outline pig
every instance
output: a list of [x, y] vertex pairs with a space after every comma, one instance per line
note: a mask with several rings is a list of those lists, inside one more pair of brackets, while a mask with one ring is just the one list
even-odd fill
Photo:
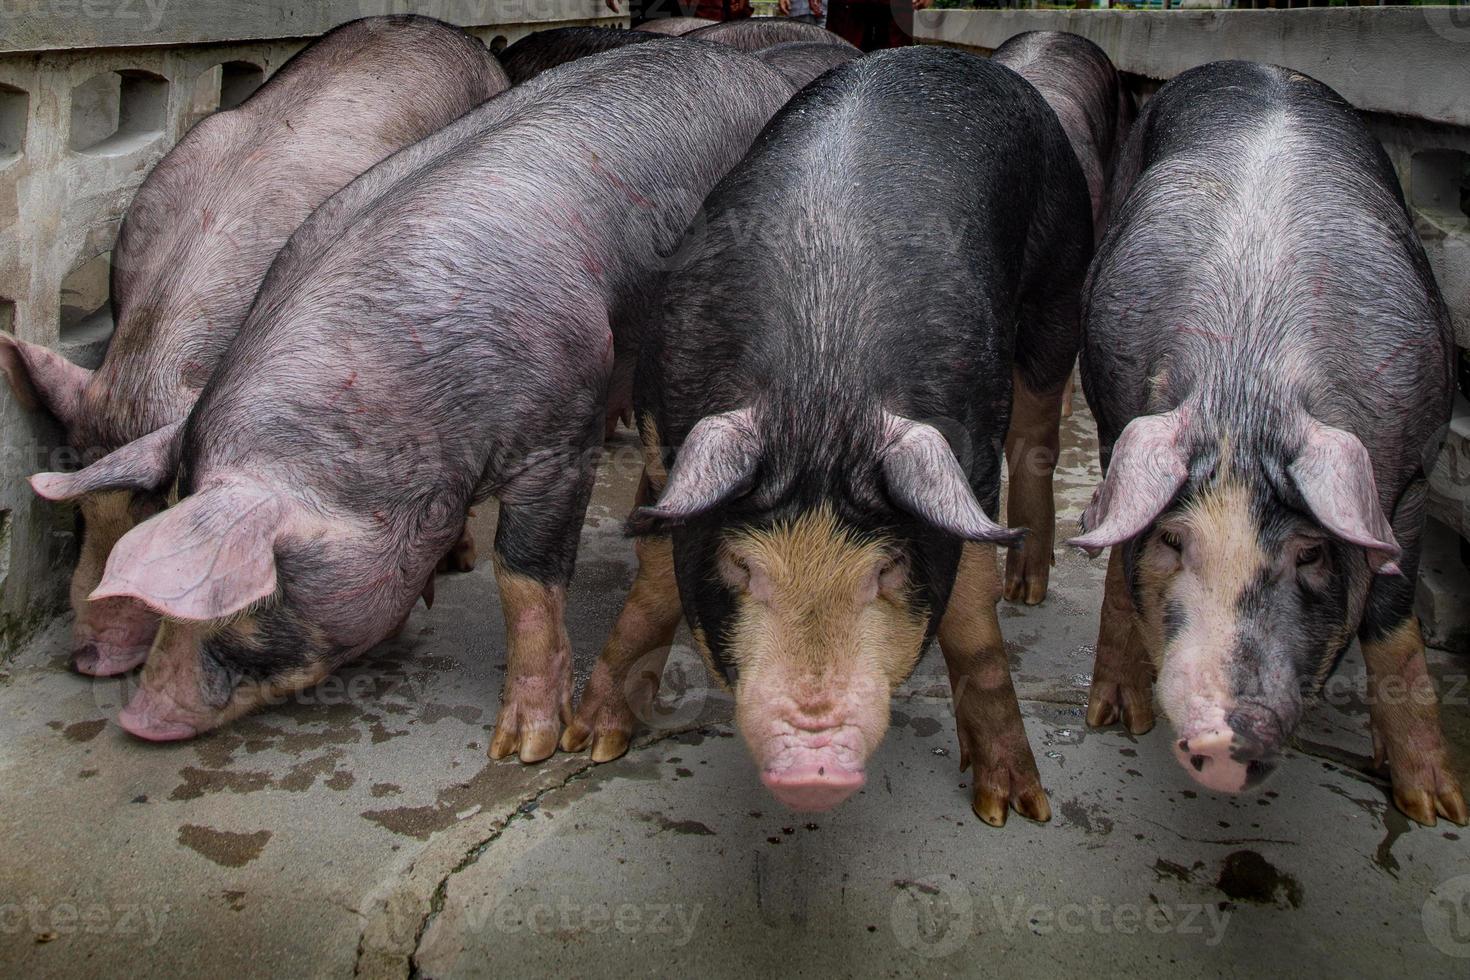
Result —
[[[1041, 822], [1051, 813], [1022, 724], [995, 610], [1000, 589], [995, 544], [1016, 545], [1022, 534], [997, 524], [1002, 441], [1057, 431], [1061, 393], [1079, 344], [1079, 298], [1093, 244], [1087, 187], [1063, 129], [1035, 89], [1010, 70], [947, 48], [915, 47], [874, 53], [831, 70], [796, 94], [740, 164], [711, 194], [685, 261], [669, 272], [661, 305], [639, 351], [634, 402], [647, 462], [637, 508], [630, 519], [640, 565], [630, 593], [561, 745], [604, 762], [625, 752], [637, 717], [651, 701], [681, 610], [712, 673], [735, 690], [736, 721], [767, 788], [799, 811], [833, 807], [864, 785], [865, 762], [887, 730], [891, 693], [912, 670], [927, 642], [937, 635], [953, 684], [962, 769], [974, 762], [973, 809], [987, 824], [1002, 825], [1010, 808]], [[1012, 469], [1012, 513], [1049, 538], [1051, 470], [1043, 465]]]
[[1029, 31], [1013, 36], [993, 52], [991, 59], [1015, 71], [1036, 87], [1057, 115], [1082, 168], [1089, 187], [1095, 238], [1100, 239], [1105, 229], [1108, 190], [1116, 156], [1124, 142], [1136, 113], [1130, 93], [1123, 87], [1116, 69], [1104, 51], [1091, 41], [1074, 34], [1058, 31]]
[[645, 20], [637, 24], [635, 29], [639, 31], [678, 36], [686, 34], [698, 28], [712, 25], [719, 22], [707, 18], [687, 16], [667, 16]]
[[1151, 686], [1175, 730], [1174, 752], [1193, 779], [1216, 791], [1235, 792], [1261, 784], [1313, 697], [1356, 635], [1366, 662], [1375, 761], [1388, 763], [1395, 805], [1417, 823], [1466, 822], [1466, 804], [1448, 760], [1414, 604], [1429, 466], [1436, 457], [1452, 398], [1450, 319], [1408, 214], [1391, 163], [1351, 106], [1329, 87], [1290, 69], [1227, 60], [1185, 72], [1164, 86], [1143, 110], [1119, 162], [1111, 223], [1091, 271], [1084, 299], [1083, 386], [1096, 418], [1105, 476], [1083, 517], [1084, 533], [1070, 542], [1094, 554], [1111, 547], [1087, 720], [1094, 727], [1120, 721], [1136, 734], [1153, 726]]
[[816, 25], [787, 19], [773, 18], [758, 18], [727, 21], [692, 30], [683, 36], [722, 43], [748, 51], [755, 51], [781, 43], [802, 41], [849, 47], [855, 47], [840, 36]]
[[861, 52], [849, 45], [807, 41], [778, 43], [754, 52], [757, 58], [784, 74], [793, 85], [799, 89], [831, 68], [861, 56]]
[[[734, 48], [674, 38], [560, 66], [507, 92], [373, 168], [318, 209], [282, 250], [249, 314], [168, 451], [179, 458], [178, 504], [135, 527], [117, 543], [93, 597], [137, 602], [164, 618], [134, 695], [117, 720], [144, 740], [185, 739], [319, 680], [400, 627], [476, 499], [500, 498], [494, 555], [509, 648], [506, 684], [489, 754], [535, 762], [552, 754], [571, 709], [571, 663], [563, 611], [595, 465], [617, 334], [637, 336], [657, 281], [705, 193], [733, 165], [792, 90], [782, 76]], [[127, 447], [82, 471], [80, 478], [114, 489], [152, 483], [157, 459], [129, 456]]]
[[521, 84], [547, 70], [563, 63], [632, 44], [644, 43], [661, 39], [664, 35], [638, 30], [617, 30], [605, 28], [576, 26], [534, 32], [510, 45], [500, 55], [501, 63], [512, 85]]
[[[1057, 31], [1029, 31], [1013, 36], [992, 53], [992, 59], [1015, 70], [1035, 86], [1058, 116], [1087, 179], [1092, 205], [1094, 236], [1099, 242], [1105, 229], [1107, 198], [1116, 156], [1136, 115], [1136, 105], [1106, 53], [1093, 42], [1074, 34]], [[1074, 383], [1070, 378], [1062, 406], [1064, 418], [1072, 416]]]
[[128, 446], [157, 463], [155, 484], [105, 489], [76, 474], [40, 476], [32, 484], [43, 498], [77, 501], [84, 520], [81, 553], [70, 590], [75, 616], [73, 665], [83, 674], [110, 675], [130, 671], [145, 657], [157, 626], [156, 617], [131, 603], [90, 600], [112, 547], [130, 528], [162, 508], [173, 475], [166, 456], [179, 426], [243, 319], [276, 251], [318, 204], [383, 157], [441, 127], [508, 86], [504, 74], [482, 43], [453, 27], [422, 16], [364, 18], [336, 28], [295, 56], [240, 106], [204, 118], [161, 160], [140, 187], [126, 213], [113, 252], [112, 300], [116, 330], [100, 368], [87, 372], [50, 350], [0, 334], [0, 364], [24, 403], [46, 409], [64, 425], [68, 441], [93, 459]]

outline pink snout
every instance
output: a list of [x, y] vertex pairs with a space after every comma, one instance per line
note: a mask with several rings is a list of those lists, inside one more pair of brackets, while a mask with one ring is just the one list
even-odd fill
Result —
[[777, 799], [792, 810], [803, 812], [818, 812], [832, 809], [843, 802], [865, 784], [864, 771], [843, 768], [834, 761], [826, 763], [810, 763], [778, 771], [764, 771], [761, 780]]
[[840, 804], [865, 784], [864, 753], [853, 743], [855, 731], [848, 727], [840, 726], [834, 729], [789, 732], [767, 744], [775, 751], [768, 753], [761, 772], [762, 782], [781, 803], [796, 811], [811, 812], [829, 810]]
[[78, 673], [98, 677], [107, 677], [127, 673], [145, 661], [151, 645], [146, 644], [123, 647], [95, 642], [87, 642], [72, 652], [72, 666]]
[[72, 654], [72, 666], [80, 673], [92, 676], [111, 676], [126, 673], [143, 663], [147, 657], [158, 629], [159, 619], [155, 614], [128, 600], [118, 599], [103, 599], [89, 602], [79, 610], [74, 636], [77, 645]]
[[1237, 793], [1259, 786], [1275, 765], [1268, 754], [1252, 743], [1227, 728], [1208, 730], [1177, 741], [1174, 747], [1176, 757], [1195, 781], [1216, 792]]
[[175, 741], [191, 738], [198, 734], [199, 729], [185, 717], [185, 712], [168, 697], [143, 686], [136, 692], [130, 702], [118, 715], [119, 724], [132, 735], [150, 741]]

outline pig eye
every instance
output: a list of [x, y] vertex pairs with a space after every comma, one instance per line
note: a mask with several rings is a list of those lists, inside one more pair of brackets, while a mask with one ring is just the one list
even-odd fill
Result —
[[1319, 545], [1315, 545], [1299, 550], [1295, 561], [1298, 568], [1314, 564], [1321, 560], [1323, 553], [1323, 548]]
[[1165, 530], [1160, 533], [1160, 540], [1167, 546], [1177, 552], [1182, 550], [1182, 542], [1180, 536], [1174, 532]]

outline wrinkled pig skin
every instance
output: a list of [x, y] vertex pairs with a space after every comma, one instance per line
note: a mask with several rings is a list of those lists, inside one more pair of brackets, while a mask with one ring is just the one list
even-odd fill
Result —
[[368, 172], [320, 208], [281, 252], [255, 305], [193, 411], [180, 439], [180, 503], [132, 530], [116, 547], [94, 598], [129, 597], [166, 616], [134, 697], [118, 718], [127, 730], [147, 740], [187, 738], [321, 678], [399, 628], [477, 499], [500, 498], [494, 557], [508, 637], [507, 679], [490, 755], [533, 761], [551, 754], [570, 711], [572, 677], [563, 608], [594, 471], [617, 336], [636, 337], [656, 283], [706, 192], [736, 161], [791, 92], [785, 80], [744, 53], [714, 44], [670, 39], [563, 65], [511, 90]]
[[[1009, 70], [956, 51], [911, 48], [870, 55], [833, 69], [795, 95], [737, 169], [712, 192], [686, 261], [668, 278], [661, 311], [641, 349], [634, 398], [646, 455], [645, 481], [630, 526], [638, 535], [638, 577], [561, 745], [601, 761], [621, 755], [653, 695], [681, 608], [714, 673], [735, 690], [736, 719], [766, 785], [785, 804], [806, 811], [834, 806], [863, 786], [865, 763], [887, 729], [891, 694], [937, 634], [953, 683], [962, 766], [975, 765], [973, 810], [992, 826], [1004, 823], [1009, 808], [1041, 821], [1051, 814], [1021, 722], [995, 611], [1001, 588], [994, 544], [1015, 544], [1022, 535], [996, 523], [1002, 449], [1056, 442], [1061, 393], [1079, 344], [1078, 300], [1093, 242], [1086, 183], [1055, 115], [1031, 86]], [[1010, 514], [1050, 561], [1052, 462], [1012, 471]]]
[[1376, 761], [1388, 763], [1397, 807], [1419, 823], [1466, 822], [1466, 805], [1447, 757], [1414, 610], [1427, 480], [1448, 420], [1452, 395], [1450, 320], [1385, 153], [1338, 94], [1299, 72], [1242, 62], [1221, 62], [1186, 72], [1162, 88], [1145, 108], [1119, 161], [1110, 226], [1091, 271], [1085, 302], [1084, 389], [1097, 420], [1106, 477], [1084, 515], [1085, 534], [1073, 542], [1093, 552], [1113, 547], [1087, 720], [1094, 726], [1120, 720], [1135, 733], [1153, 725], [1151, 683], [1176, 733], [1175, 754], [1194, 779], [1219, 792], [1258, 786], [1355, 634], [1364, 650]]
[[34, 481], [38, 492], [51, 499], [77, 500], [83, 516], [83, 542], [71, 589], [75, 619], [73, 663], [83, 674], [106, 675], [129, 671], [145, 657], [158, 623], [153, 613], [125, 600], [88, 601], [113, 546], [130, 528], [162, 508], [173, 473], [168, 427], [184, 418], [243, 319], [276, 252], [316, 206], [384, 156], [440, 128], [508, 86], [503, 73], [481, 43], [454, 27], [423, 17], [379, 17], [355, 21], [330, 32], [295, 56], [243, 104], [201, 120], [152, 170], [127, 210], [113, 254], [113, 312], [117, 326], [104, 361], [94, 373], [73, 367], [48, 349], [0, 337], [0, 363], [17, 387], [63, 422], [69, 443], [91, 459], [129, 446], [119, 464], [156, 477], [133, 490], [109, 490], [74, 478], [47, 476]]

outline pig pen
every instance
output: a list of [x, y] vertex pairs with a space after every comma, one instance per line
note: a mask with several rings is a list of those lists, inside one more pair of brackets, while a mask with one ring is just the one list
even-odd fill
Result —
[[[1386, 780], [1372, 771], [1361, 661], [1351, 652], [1263, 792], [1231, 799], [1199, 790], [1172, 757], [1166, 723], [1139, 737], [1083, 725], [1105, 563], [1059, 549], [1051, 594], [1038, 608], [1001, 604], [1001, 619], [1026, 725], [1055, 815], [1045, 826], [1016, 817], [996, 831], [970, 813], [967, 775], [959, 773], [948, 682], [937, 650], [930, 650], [893, 704], [893, 726], [860, 793], [836, 811], [813, 817], [783, 811], [763, 788], [731, 721], [731, 706], [681, 632], [660, 695], [658, 722], [624, 758], [602, 766], [563, 752], [534, 767], [486, 758], [505, 661], [503, 623], [489, 566], [440, 580], [434, 610], [417, 607], [404, 634], [317, 687], [184, 745], [149, 745], [128, 737], [113, 720], [135, 679], [85, 679], [68, 669], [67, 620], [58, 621], [0, 672], [0, 765], [7, 839], [0, 861], [0, 971], [13, 976], [105, 976], [142, 966], [155, 976], [228, 974], [416, 976], [796, 973], [804, 975], [1092, 971], [1203, 976], [1298, 966], [1355, 973], [1452, 969], [1470, 950], [1462, 919], [1470, 872], [1459, 827], [1414, 828], [1388, 801]], [[642, 456], [626, 428], [609, 443], [583, 534], [568, 616], [579, 684], [585, 679], [634, 573], [632, 546], [621, 531]], [[1097, 479], [1095, 433], [1079, 396], [1077, 415], [1065, 421], [1058, 484], [1059, 537], [1070, 535]], [[1431, 650], [1460, 777], [1470, 779], [1470, 709], [1463, 657]], [[494, 507], [479, 508], [475, 535], [491, 540]], [[1458, 557], [1431, 549], [1427, 561], [1445, 566]]]
[[[184, 745], [144, 745], [115, 724], [137, 678], [82, 678], [68, 668], [70, 618], [50, 619], [62, 593], [70, 516], [36, 504], [19, 478], [38, 467], [11, 454], [0, 506], [0, 790], [7, 837], [0, 855], [0, 975], [34, 977], [250, 974], [404, 976], [687, 974], [873, 975], [1094, 972], [1206, 977], [1295, 967], [1358, 974], [1462, 969], [1470, 954], [1470, 864], [1459, 827], [1414, 827], [1390, 803], [1386, 778], [1372, 770], [1361, 659], [1351, 650], [1262, 792], [1231, 799], [1200, 790], [1172, 757], [1167, 723], [1140, 737], [1083, 725], [1105, 564], [1061, 548], [1045, 604], [1000, 607], [1025, 723], [1055, 816], [1044, 826], [1017, 817], [993, 831], [970, 813], [969, 776], [959, 772], [948, 681], [932, 648], [893, 703], [893, 727], [871, 764], [867, 787], [836, 811], [812, 817], [782, 811], [763, 788], [731, 721], [731, 705], [680, 632], [654, 725], [623, 758], [602, 766], [562, 752], [533, 767], [486, 758], [505, 664], [504, 627], [490, 565], [439, 580], [435, 609], [416, 608], [403, 634], [318, 686]], [[0, 240], [0, 328], [93, 362], [105, 343], [106, 254], [130, 191], [195, 115], [248, 89], [310, 36], [348, 17], [408, 7], [468, 25], [492, 47], [549, 24], [625, 23], [596, 0], [547, 6], [348, 0], [296, 6], [273, 0], [230, 11], [116, 2], [20, 6], [0, 47], [0, 190], [16, 188], [15, 236]], [[1303, 59], [1318, 48], [1316, 15], [1352, 20], [1327, 40], [1356, 46], [1350, 90], [1394, 155], [1464, 338], [1470, 280], [1461, 225], [1440, 231], [1439, 186], [1470, 149], [1463, 120], [1446, 122], [1441, 102], [1464, 88], [1386, 84], [1413, 75], [1374, 44], [1383, 37], [1411, 47], [1430, 69], [1465, 29], [1445, 12], [1301, 10], [1281, 13], [1238, 51], [1331, 73]], [[621, 534], [642, 457], [626, 428], [610, 442], [584, 532], [568, 618], [580, 686], [610, 629], [634, 572], [632, 544]], [[1422, 614], [1443, 626], [1429, 655], [1460, 780], [1470, 780], [1470, 687], [1461, 633], [1470, 590], [1454, 536], [1436, 528], [1426, 542]], [[1097, 479], [1095, 434], [1079, 393], [1057, 473], [1059, 541], [1070, 535]], [[1073, 13], [931, 11], [918, 32], [981, 51], [993, 44], [944, 31], [946, 24], [993, 16], [1010, 32], [1041, 26], [1080, 30]], [[1218, 56], [1196, 23], [1193, 44], [1130, 41], [1136, 78], [1153, 85], [1181, 67], [1149, 60]], [[1152, 38], [1224, 13], [1116, 13]], [[50, 440], [44, 425], [3, 400], [5, 448]], [[473, 532], [491, 541], [495, 507], [480, 506]], [[1105, 18], [1098, 39], [1124, 62]], [[32, 215], [63, 211], [60, 234]], [[58, 25], [52, 37], [34, 30], [43, 14]]]

